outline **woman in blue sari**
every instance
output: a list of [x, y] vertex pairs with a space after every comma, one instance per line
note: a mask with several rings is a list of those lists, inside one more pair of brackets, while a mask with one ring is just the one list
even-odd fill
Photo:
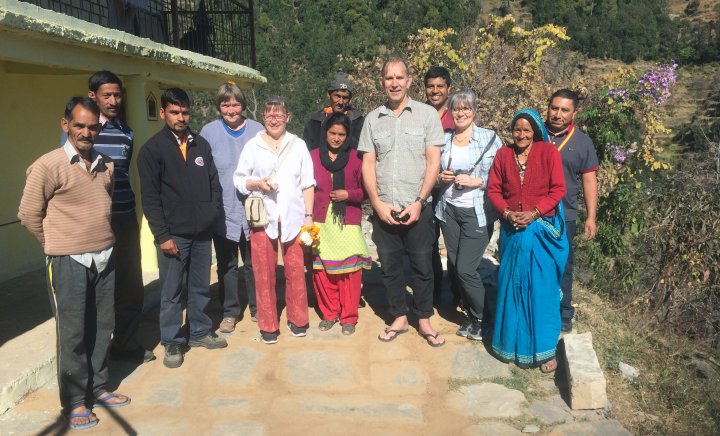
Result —
[[564, 270], [569, 248], [565, 232], [561, 198], [566, 195], [561, 156], [548, 139], [544, 124], [538, 113], [530, 108], [515, 112], [511, 126], [513, 144], [498, 150], [490, 173], [487, 191], [489, 200], [502, 216], [499, 245], [500, 255], [497, 304], [492, 342], [492, 349], [498, 358], [507, 362], [514, 362], [520, 367], [540, 367], [541, 372], [550, 372], [556, 369], [555, 351], [561, 328], [559, 305], [561, 300], [560, 283]]

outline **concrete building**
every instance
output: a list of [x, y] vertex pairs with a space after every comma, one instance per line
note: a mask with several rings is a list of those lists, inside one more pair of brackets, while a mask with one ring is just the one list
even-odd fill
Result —
[[[265, 78], [252, 68], [171, 46], [16, 0], [0, 0], [0, 130], [3, 135], [4, 155], [0, 162], [0, 255], [0, 282], [43, 267], [44, 257], [37, 242], [17, 221], [17, 210], [25, 180], [25, 170], [38, 156], [59, 145], [61, 111], [70, 96], [87, 94], [87, 77], [97, 70], [109, 69], [121, 77], [125, 85], [125, 113], [127, 122], [135, 131], [136, 156], [141, 145], [163, 125], [158, 116], [159, 98], [165, 88], [176, 86], [188, 89], [215, 89], [222, 81], [233, 80], [244, 89], [265, 82]], [[198, 32], [191, 29], [180, 39], [177, 29], [177, 21], [173, 20], [174, 34], [155, 28], [156, 39], [227, 58], [221, 47], [189, 43], [187, 36]], [[156, 269], [156, 257], [151, 235], [143, 219], [143, 270], [150, 271]], [[106, 6], [104, 20], [113, 19], [111, 0], [96, 1]], [[133, 169], [133, 188], [139, 194], [138, 172]], [[205, 2], [201, 0], [198, 10], [205, 14]], [[200, 21], [197, 14], [189, 19], [197, 25]], [[161, 15], [154, 14], [159, 23], [166, 25]], [[134, 17], [134, 28], [142, 28]], [[141, 211], [138, 194], [138, 214]], [[177, 0], [172, 2], [177, 8]], [[177, 18], [177, 10], [172, 15]]]

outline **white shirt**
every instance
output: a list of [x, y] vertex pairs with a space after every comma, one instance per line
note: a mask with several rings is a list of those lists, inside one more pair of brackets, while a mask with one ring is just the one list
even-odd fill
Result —
[[[248, 195], [252, 192], [246, 188], [246, 181], [251, 180], [259, 180], [270, 175], [276, 164], [280, 153], [294, 140], [293, 145], [271, 183], [277, 184], [278, 189], [270, 194], [263, 194], [265, 207], [268, 217], [268, 226], [264, 229], [270, 239], [277, 239], [279, 234], [278, 224], [282, 222], [282, 231], [281, 242], [285, 243], [293, 240], [300, 233], [300, 228], [304, 225], [306, 212], [304, 203], [303, 190], [315, 186], [312, 160], [306, 145], [304, 141], [288, 131], [282, 138], [278, 153], [260, 137], [265, 132], [260, 132], [249, 141], [242, 150], [237, 167], [233, 177], [234, 185], [241, 194]], [[254, 195], [261, 195], [261, 192], [253, 191]]]
[[[455, 183], [449, 183], [447, 189], [447, 197], [446, 201], [454, 206], [462, 208], [473, 208], [473, 188], [465, 187], [461, 190], [455, 190]], [[470, 146], [461, 147], [454, 145], [451, 151], [451, 170], [469, 170], [471, 166], [474, 162], [470, 162]]]

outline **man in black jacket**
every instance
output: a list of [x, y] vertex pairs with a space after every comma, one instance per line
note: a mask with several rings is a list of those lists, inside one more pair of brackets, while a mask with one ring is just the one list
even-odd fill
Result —
[[352, 108], [350, 104], [353, 88], [346, 73], [338, 72], [327, 89], [329, 101], [329, 105], [313, 113], [305, 126], [303, 134], [303, 138], [309, 150], [311, 150], [319, 147], [324, 138], [321, 138], [321, 126], [326, 117], [334, 112], [342, 112], [346, 114], [350, 120], [351, 124], [349, 135], [350, 139], [351, 148], [356, 149], [364, 122], [364, 118], [361, 112]]
[[190, 347], [223, 348], [227, 346], [227, 342], [213, 334], [211, 320], [205, 311], [210, 299], [211, 231], [215, 218], [222, 208], [221, 188], [209, 145], [202, 137], [194, 135], [189, 131], [190, 100], [186, 92], [178, 88], [169, 88], [161, 97], [160, 115], [165, 121], [165, 127], [147, 141], [140, 151], [137, 163], [141, 181], [141, 193], [143, 209], [157, 246], [161, 288], [160, 313], [159, 317], [161, 342], [165, 347], [164, 365], [169, 368], [176, 368], [182, 365], [186, 339], [181, 329], [183, 324], [182, 275], [187, 271], [187, 323], [189, 327], [189, 339], [187, 343]]

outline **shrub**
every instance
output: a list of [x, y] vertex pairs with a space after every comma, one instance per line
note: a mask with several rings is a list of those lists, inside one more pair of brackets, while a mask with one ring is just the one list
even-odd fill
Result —
[[647, 326], [663, 328], [687, 335], [698, 341], [717, 343], [720, 337], [720, 171], [711, 155], [718, 148], [705, 145], [710, 140], [698, 126], [688, 129], [682, 136], [694, 140], [694, 145], [678, 156], [673, 170], [662, 158], [663, 149], [657, 145], [656, 135], [670, 132], [659, 121], [658, 107], [666, 102], [675, 79], [675, 64], [656, 66], [642, 73], [625, 69], [590, 98], [590, 107], [578, 118], [596, 144], [601, 162], [597, 237], [595, 243], [580, 243], [577, 254], [592, 268], [594, 288], [642, 314]]

